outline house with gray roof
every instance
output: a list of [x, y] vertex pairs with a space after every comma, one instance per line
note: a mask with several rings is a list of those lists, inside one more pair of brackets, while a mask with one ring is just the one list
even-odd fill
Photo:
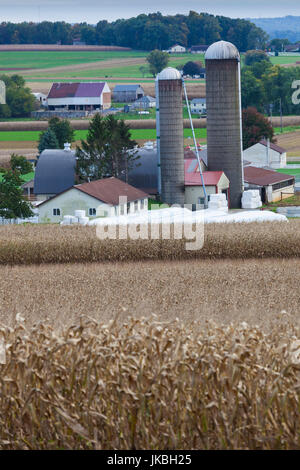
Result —
[[45, 149], [41, 154], [38, 160], [36, 167], [34, 181], [34, 195], [38, 201], [44, 201], [72, 187], [75, 181], [75, 174], [76, 160], [75, 151], [71, 150], [67, 144], [64, 149]]
[[203, 114], [206, 113], [206, 98], [196, 98], [191, 101], [191, 113]]
[[156, 104], [156, 99], [148, 95], [146, 95], [139, 99], [134, 102], [133, 105], [134, 108], [139, 108], [144, 109], [155, 108]]
[[141, 98], [145, 95], [144, 89], [138, 84], [124, 84], [120, 85], [116, 85], [113, 90], [113, 101], [118, 102], [133, 102]]

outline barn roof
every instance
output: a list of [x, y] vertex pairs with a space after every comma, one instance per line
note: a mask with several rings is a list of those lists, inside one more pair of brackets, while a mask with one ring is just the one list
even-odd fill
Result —
[[38, 160], [35, 173], [34, 184], [34, 194], [57, 194], [73, 186], [75, 178], [75, 168], [76, 162], [75, 151], [69, 150], [69, 151], [58, 149], [47, 149], [42, 152]]
[[244, 167], [244, 178], [245, 182], [256, 185], [261, 186], [265, 186], [274, 184], [293, 179], [294, 181], [295, 177], [292, 175], [290, 175], [271, 170], [269, 170], [252, 166]]
[[53, 83], [47, 98], [63, 98], [86, 97], [97, 97], [101, 95], [105, 86], [105, 82], [89, 82], [85, 83]]

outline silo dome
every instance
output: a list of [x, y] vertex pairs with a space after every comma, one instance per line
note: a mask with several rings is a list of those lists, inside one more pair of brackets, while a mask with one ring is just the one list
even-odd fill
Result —
[[157, 79], [160, 80], [170, 80], [181, 79], [181, 74], [177, 69], [170, 67], [168, 67], [164, 69], [157, 75]]
[[239, 52], [235, 45], [229, 42], [223, 41], [219, 41], [214, 43], [207, 49], [205, 56], [205, 60], [219, 60], [234, 59], [239, 61], [240, 57]]

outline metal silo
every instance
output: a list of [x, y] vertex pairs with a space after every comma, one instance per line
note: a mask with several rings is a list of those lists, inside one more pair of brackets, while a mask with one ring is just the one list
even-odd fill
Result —
[[184, 153], [183, 130], [182, 84], [182, 80], [180, 72], [174, 68], [168, 67], [158, 74], [156, 80], [157, 120], [157, 141], [158, 163], [160, 170], [159, 175], [161, 179], [161, 199], [163, 203], [184, 205]]
[[224, 171], [230, 182], [229, 199], [230, 208], [237, 208], [241, 207], [241, 198], [243, 190], [242, 139], [241, 89], [240, 78], [240, 56], [238, 50], [233, 44], [224, 41], [220, 41], [213, 44], [208, 48], [205, 56], [206, 68], [206, 96], [207, 118], [207, 135], [208, 169], [212, 171]]

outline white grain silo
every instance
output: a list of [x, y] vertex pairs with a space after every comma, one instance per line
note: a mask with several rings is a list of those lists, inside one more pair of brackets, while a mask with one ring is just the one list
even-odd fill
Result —
[[237, 208], [241, 207], [241, 200], [243, 189], [242, 142], [241, 86], [240, 77], [240, 56], [238, 50], [233, 44], [224, 41], [220, 41], [213, 44], [208, 48], [205, 56], [206, 68], [206, 98], [207, 120], [207, 139], [208, 169], [212, 171], [224, 171], [230, 182], [230, 186], [229, 203], [231, 208]]
[[180, 72], [174, 68], [168, 67], [158, 74], [156, 80], [157, 122], [157, 148], [160, 180], [159, 187], [161, 190], [161, 199], [163, 203], [184, 205], [184, 153], [183, 130], [182, 84], [182, 80]]

